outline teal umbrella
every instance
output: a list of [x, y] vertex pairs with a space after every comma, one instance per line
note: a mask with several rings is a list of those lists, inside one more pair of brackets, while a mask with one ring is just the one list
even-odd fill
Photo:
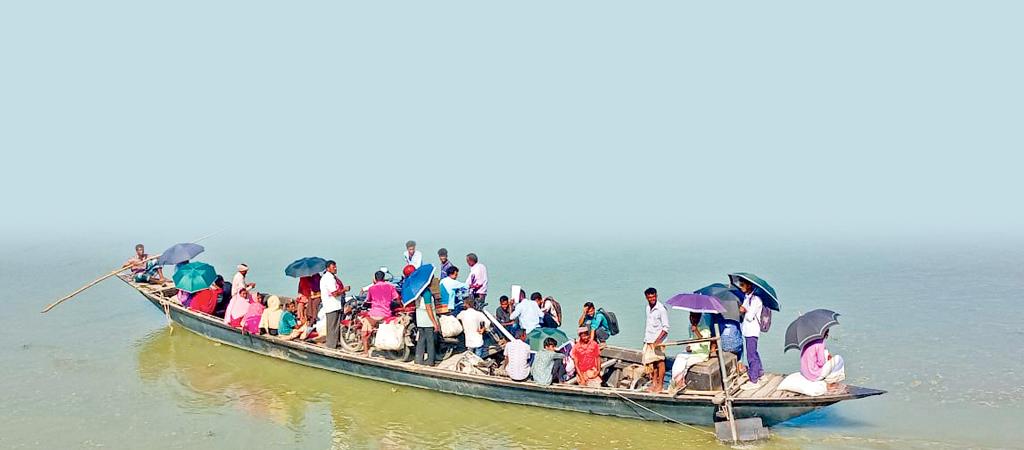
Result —
[[190, 293], [194, 293], [210, 287], [216, 279], [217, 275], [214, 267], [208, 264], [200, 262], [192, 262], [181, 265], [177, 268], [172, 278], [177, 288]]
[[777, 295], [775, 290], [768, 282], [754, 274], [742, 272], [728, 274], [731, 283], [738, 288], [738, 283], [740, 279], [748, 281], [755, 287], [755, 291], [759, 291], [766, 295], [759, 295], [764, 305], [770, 309], [780, 312], [780, 307]]
[[527, 335], [527, 342], [530, 344], [531, 350], [536, 351], [543, 349], [543, 341], [548, 337], [555, 339], [556, 343], [556, 348], [560, 347], [564, 344], [569, 341], [569, 337], [562, 331], [556, 328], [536, 328]]

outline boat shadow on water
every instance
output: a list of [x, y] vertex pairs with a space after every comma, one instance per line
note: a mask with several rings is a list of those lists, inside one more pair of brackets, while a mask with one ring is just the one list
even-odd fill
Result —
[[[138, 343], [138, 372], [142, 380], [171, 395], [184, 414], [239, 414], [265, 422], [270, 426], [287, 428], [299, 442], [343, 442], [357, 447], [365, 445], [485, 447], [558, 447], [641, 446], [650, 448], [683, 445], [718, 446], [716, 439], [704, 432], [663, 423], [644, 422], [494, 402], [381, 383], [270, 359], [214, 342], [175, 326], [175, 332], [165, 329], [147, 336]], [[324, 429], [325, 419], [331, 424]]]

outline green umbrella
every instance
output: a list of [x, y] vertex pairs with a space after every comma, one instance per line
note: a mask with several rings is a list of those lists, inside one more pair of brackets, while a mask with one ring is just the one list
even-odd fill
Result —
[[738, 283], [741, 278], [751, 283], [758, 290], [765, 294], [761, 299], [764, 305], [770, 309], [780, 312], [780, 307], [777, 295], [775, 290], [768, 282], [754, 274], [742, 272], [728, 274], [732, 285], [739, 287]]
[[217, 275], [214, 267], [208, 264], [200, 262], [190, 262], [177, 267], [172, 278], [177, 288], [190, 293], [194, 293], [210, 287], [216, 279]]
[[543, 341], [548, 337], [555, 339], [556, 343], [556, 348], [560, 347], [565, 343], [569, 341], [569, 337], [562, 331], [556, 328], [536, 328], [527, 335], [527, 342], [530, 344], [531, 350], [536, 351], [543, 349]]

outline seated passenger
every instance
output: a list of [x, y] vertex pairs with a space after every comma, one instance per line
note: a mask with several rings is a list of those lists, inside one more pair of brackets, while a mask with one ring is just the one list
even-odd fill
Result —
[[745, 369], [742, 364], [741, 359], [743, 351], [743, 338], [739, 322], [729, 319], [725, 319], [721, 314], [716, 314], [713, 321], [721, 330], [720, 342], [723, 351], [734, 354], [737, 359], [736, 363], [738, 372], [743, 373]]
[[543, 349], [537, 352], [534, 358], [531, 370], [531, 375], [535, 383], [542, 385], [548, 385], [565, 381], [565, 371], [564, 359], [565, 355], [554, 350], [557, 343], [555, 339], [548, 337], [543, 342]]
[[130, 268], [133, 277], [133, 281], [140, 283], [149, 283], [158, 284], [165, 281], [162, 271], [162, 267], [156, 264], [156, 259], [149, 259], [150, 255], [146, 254], [143, 244], [138, 244], [135, 246], [136, 256], [128, 260], [122, 267]]
[[597, 387], [601, 387], [601, 370], [600, 349], [596, 341], [590, 339], [591, 331], [588, 327], [580, 327], [578, 330], [578, 338], [571, 352], [571, 356], [575, 365], [578, 383], [580, 386]]
[[845, 379], [845, 371], [844, 362], [841, 356], [833, 355], [826, 349], [824, 340], [828, 338], [828, 329], [823, 338], [814, 340], [805, 345], [801, 352], [801, 373], [808, 381], [824, 381], [827, 385], [829, 392], [841, 391], [844, 387], [839, 383]]
[[297, 320], [296, 315], [298, 308], [298, 304], [293, 300], [288, 300], [285, 305], [285, 309], [280, 318], [277, 329], [279, 337], [284, 340], [292, 340], [305, 338], [305, 328], [306, 324]]
[[[219, 277], [209, 288], [196, 292], [188, 308], [192, 310], [208, 314], [213, 314], [217, 305], [217, 301], [223, 290], [223, 279]], [[220, 285], [216, 282], [220, 281]]]
[[392, 315], [391, 308], [391, 302], [400, 298], [400, 297], [394, 285], [388, 282], [384, 281], [385, 275], [384, 271], [377, 271], [374, 275], [375, 282], [368, 290], [368, 299], [371, 305], [368, 316], [360, 319], [363, 321], [362, 334], [362, 341], [363, 347], [366, 351], [368, 357], [370, 353], [370, 336], [379, 322]]
[[594, 304], [588, 301], [584, 305], [582, 314], [578, 324], [581, 327], [587, 326], [591, 331], [591, 339], [596, 341], [600, 344], [605, 343], [610, 336], [608, 319], [602, 311], [596, 309]]
[[279, 297], [275, 295], [272, 295], [267, 298], [267, 306], [261, 316], [259, 324], [260, 333], [274, 336], [278, 336], [278, 327], [284, 310], [281, 307], [281, 301]]
[[232, 297], [225, 312], [223, 323], [236, 328], [241, 327], [242, 321], [249, 308], [249, 304], [253, 301], [252, 300], [248, 290], [244, 288], [238, 291], [238, 294]]
[[[685, 376], [690, 367], [694, 365], [708, 360], [711, 350], [709, 342], [701, 342], [702, 343], [689, 344], [683, 347], [683, 351], [676, 356], [671, 369], [671, 375], [670, 390], [677, 388], [681, 388], [685, 386]], [[710, 330], [706, 320], [702, 320], [703, 313], [689, 313], [690, 327], [690, 339], [696, 339], [707, 338], [711, 336]]]
[[543, 315], [541, 322], [543, 327], [550, 328], [559, 328], [562, 320], [561, 315], [561, 305], [552, 297], [547, 295], [543, 300], [540, 306], [541, 311]]
[[249, 302], [247, 310], [241, 321], [243, 330], [246, 332], [253, 334], [260, 334], [259, 323], [266, 308], [261, 301], [258, 294]]
[[525, 341], [527, 337], [525, 331], [520, 330], [519, 334], [511, 341], [507, 342], [504, 346], [504, 360], [503, 364], [507, 375], [514, 381], [525, 381], [530, 375], [530, 365], [529, 361], [531, 350], [529, 345]]
[[495, 318], [499, 324], [509, 332], [513, 336], [517, 335], [518, 327], [517, 322], [510, 317], [513, 311], [511, 303], [508, 296], [502, 295], [499, 300], [499, 306], [495, 313]]
[[481, 312], [475, 309], [476, 305], [476, 300], [468, 297], [465, 301], [465, 309], [458, 314], [457, 318], [462, 324], [466, 348], [481, 358], [485, 358], [487, 349], [484, 345], [483, 334], [487, 329], [490, 324], [490, 320]]
[[536, 328], [540, 327], [543, 314], [540, 309], [540, 305], [543, 299], [539, 292], [534, 292], [531, 296], [531, 300], [523, 300], [518, 304], [510, 317], [512, 319], [518, 319], [519, 327], [527, 334]]

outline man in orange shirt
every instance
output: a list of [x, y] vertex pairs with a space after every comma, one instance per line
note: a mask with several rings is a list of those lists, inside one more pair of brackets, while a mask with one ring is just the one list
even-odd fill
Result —
[[600, 349], [596, 341], [592, 340], [589, 327], [580, 327], [578, 330], [578, 338], [571, 352], [571, 356], [575, 365], [579, 386], [600, 387], [602, 382], [600, 370], [601, 363], [600, 358]]

